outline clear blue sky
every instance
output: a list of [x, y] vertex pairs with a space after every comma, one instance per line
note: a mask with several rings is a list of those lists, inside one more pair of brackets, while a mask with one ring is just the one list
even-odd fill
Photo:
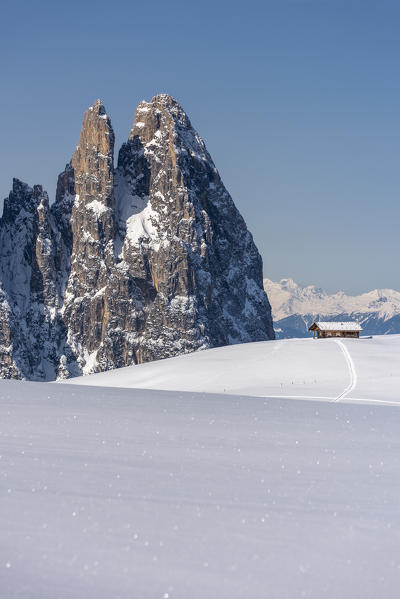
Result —
[[347, 0], [183, 1], [51, 1], [22, 2], [6, 0], [2, 5], [0, 28], [1, 106], [0, 196], [7, 196], [13, 175], [32, 184], [41, 182], [53, 198], [57, 176], [71, 156], [78, 139], [83, 112], [98, 96], [104, 101], [116, 132], [117, 148], [127, 138], [137, 103], [160, 92], [168, 92], [180, 101], [208, 147], [226, 185], [252, 232], [264, 261], [264, 275], [274, 279], [289, 276], [302, 283], [319, 285], [330, 291], [341, 289], [354, 294], [377, 287], [400, 288], [400, 204], [399, 197], [400, 119], [400, 2], [384, 0]]

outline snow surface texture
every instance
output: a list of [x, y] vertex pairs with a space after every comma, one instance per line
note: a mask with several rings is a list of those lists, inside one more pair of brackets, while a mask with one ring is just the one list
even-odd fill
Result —
[[[68, 380], [69, 384], [140, 388], [249, 395], [263, 397], [294, 397], [308, 399], [314, 398], [335, 401], [339, 398], [354, 401], [363, 400], [393, 403], [400, 403], [400, 335], [354, 339], [297, 339], [252, 343], [214, 349], [169, 359]], [[351, 380], [356, 377], [356, 383], [343, 395]], [[349, 355], [354, 367], [355, 375], [349, 366]]]
[[[1, 477], [0, 596], [9, 599], [133, 599], [225, 599], [361, 598], [397, 598], [400, 579], [400, 515], [398, 504], [400, 485], [400, 413], [397, 407], [369, 402], [400, 403], [400, 335], [372, 339], [270, 341], [214, 349], [53, 384], [0, 381], [0, 467]], [[315, 401], [296, 401], [282, 396], [289, 395]]]
[[[1, 485], [0, 595], [8, 599], [156, 599], [292, 599], [300, 597], [338, 599], [397, 599], [400, 580], [400, 517], [398, 501], [400, 489], [400, 413], [397, 407], [234, 396], [70, 385], [0, 381]], [[314, 342], [339, 375], [335, 393], [347, 382], [346, 363], [336, 342]], [[199, 364], [209, 355], [214, 386], [218, 386], [217, 373], [236, 361], [240, 347], [232, 346], [223, 361], [220, 349], [197, 353]], [[244, 346], [252, 354], [271, 359], [273, 354], [263, 353], [267, 345], [281, 347], [281, 363], [294, 370], [285, 349], [291, 345], [301, 357], [306, 342], [271, 342]], [[358, 347], [363, 360], [370, 365], [376, 361], [373, 344], [360, 341]], [[172, 365], [181, 360], [182, 376], [190, 367], [192, 355], [157, 363]], [[254, 392], [253, 370], [247, 372], [248, 392]], [[399, 348], [398, 344], [381, 346], [384, 353]], [[130, 370], [137, 373], [149, 370], [146, 364]], [[353, 344], [345, 342], [354, 355]], [[100, 374], [85, 378], [99, 380]], [[241, 367], [246, 371], [250, 358]]]
[[316, 320], [355, 320], [360, 323], [366, 334], [400, 334], [400, 292], [389, 289], [379, 289], [357, 296], [350, 296], [341, 291], [331, 295], [314, 286], [302, 287], [289, 278], [274, 282], [268, 279], [264, 279], [264, 286], [271, 303], [275, 331], [277, 338], [309, 337], [308, 327]]

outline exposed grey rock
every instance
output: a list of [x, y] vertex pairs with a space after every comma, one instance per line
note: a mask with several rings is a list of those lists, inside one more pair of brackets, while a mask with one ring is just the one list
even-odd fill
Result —
[[0, 224], [1, 330], [1, 375], [7, 377], [48, 379], [54, 378], [54, 364], [57, 359], [57, 341], [55, 337], [57, 316], [57, 305], [54, 240], [49, 213], [49, 204], [47, 195], [39, 185], [32, 188], [14, 178], [12, 191], [4, 203], [4, 209]]
[[0, 301], [0, 352], [2, 376], [49, 380], [162, 358], [182, 353], [221, 345], [274, 338], [268, 299], [262, 287], [262, 263], [250, 233], [223, 184], [202, 139], [198, 136], [180, 105], [167, 94], [139, 104], [130, 136], [119, 152], [117, 169], [113, 165], [114, 133], [103, 105], [99, 100], [85, 113], [80, 139], [71, 161], [59, 177], [55, 204], [49, 209], [47, 194], [38, 185], [31, 189], [16, 179], [0, 223], [1, 280]]

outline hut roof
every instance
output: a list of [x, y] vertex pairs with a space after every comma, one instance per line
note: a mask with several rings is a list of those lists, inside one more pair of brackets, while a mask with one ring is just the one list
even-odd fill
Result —
[[361, 331], [363, 330], [359, 323], [353, 321], [343, 322], [328, 321], [328, 322], [319, 321], [312, 324], [313, 329], [318, 328], [322, 331]]

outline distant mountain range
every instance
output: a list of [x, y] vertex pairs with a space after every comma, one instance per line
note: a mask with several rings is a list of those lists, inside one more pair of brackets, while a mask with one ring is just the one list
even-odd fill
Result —
[[378, 289], [356, 296], [347, 295], [341, 291], [334, 294], [328, 294], [323, 290], [314, 286], [301, 286], [289, 278], [274, 282], [268, 279], [264, 279], [264, 288], [268, 295], [271, 304], [276, 338], [308, 337], [312, 335], [307, 331], [310, 324], [316, 320], [330, 320], [337, 321], [354, 320], [360, 323], [363, 328], [363, 335], [400, 333], [400, 292], [390, 289]]

